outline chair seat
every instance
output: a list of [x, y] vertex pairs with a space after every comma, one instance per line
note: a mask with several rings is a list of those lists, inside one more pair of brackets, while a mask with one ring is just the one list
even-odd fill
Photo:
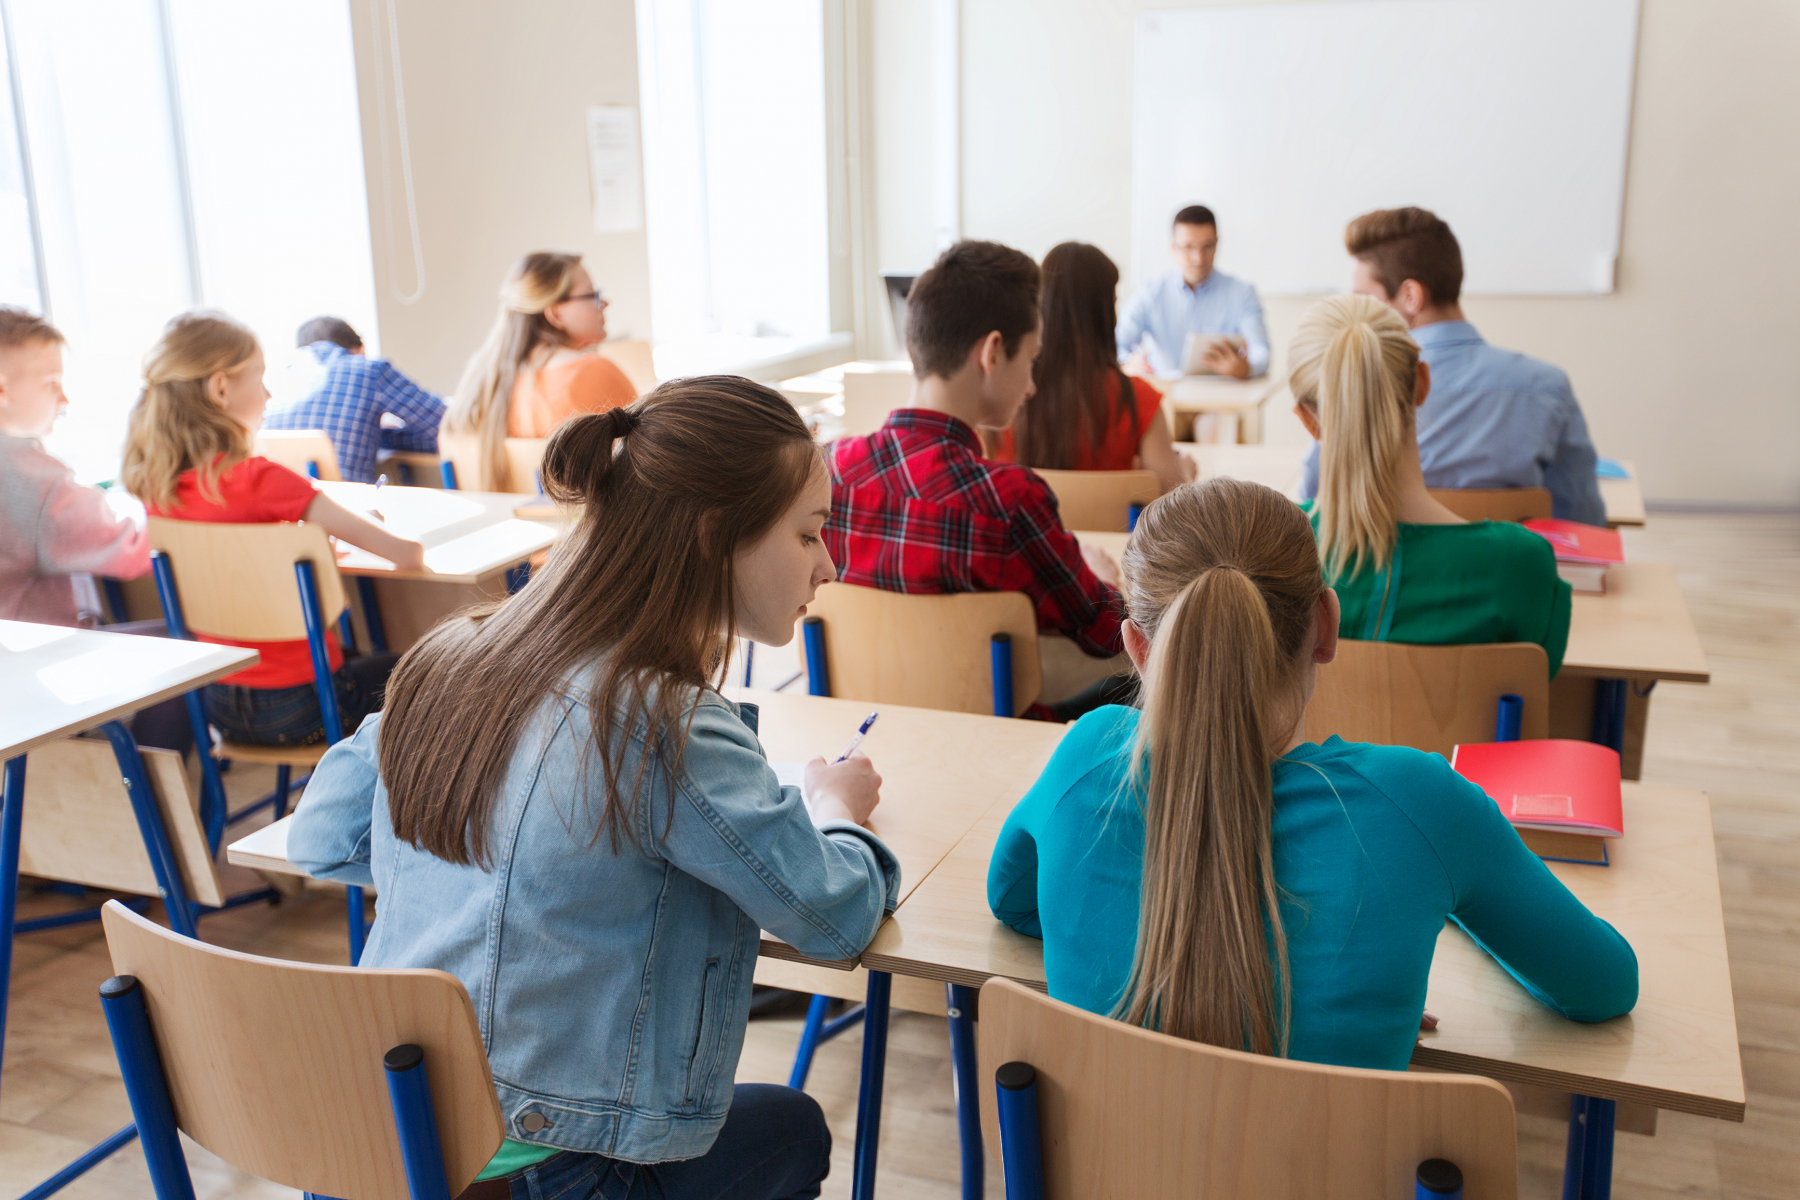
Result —
[[215, 757], [237, 762], [314, 767], [330, 747], [323, 742], [297, 746], [260, 745], [221, 741], [216, 744]]

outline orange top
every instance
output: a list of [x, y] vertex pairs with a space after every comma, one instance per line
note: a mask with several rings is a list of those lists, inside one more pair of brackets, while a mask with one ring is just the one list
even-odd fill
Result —
[[[1078, 444], [1072, 469], [1103, 471], [1131, 470], [1137, 467], [1142, 438], [1162, 404], [1162, 396], [1153, 386], [1141, 378], [1131, 377], [1133, 400], [1137, 409], [1137, 425], [1135, 438], [1130, 413], [1118, 403], [1120, 372], [1107, 370], [1103, 386], [1110, 422], [1102, 443], [1096, 447], [1084, 443]], [[1012, 431], [1008, 428], [997, 437], [991, 458], [998, 461], [1016, 462]]]
[[516, 382], [509, 409], [507, 437], [546, 438], [567, 418], [578, 413], [601, 412], [633, 402], [638, 394], [625, 373], [612, 361], [595, 353], [552, 363], [533, 373], [522, 373]]

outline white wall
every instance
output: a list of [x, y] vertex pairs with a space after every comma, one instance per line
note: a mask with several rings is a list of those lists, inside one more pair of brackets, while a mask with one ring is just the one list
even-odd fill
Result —
[[[1800, 121], [1800, 8], [1787, 0], [1644, 0], [1617, 291], [1607, 297], [1470, 299], [1465, 309], [1491, 341], [1553, 361], [1570, 372], [1601, 453], [1636, 460], [1653, 501], [1800, 506], [1800, 371], [1776, 353], [1800, 328], [1800, 157], [1793, 152]], [[1093, 241], [1126, 268], [1130, 261], [1131, 86], [1133, 22], [1138, 11], [1170, 7], [1169, 0], [962, 0], [962, 210], [964, 235], [1004, 240], [1038, 256], [1062, 239]], [[882, 267], [912, 266], [931, 253], [929, 126], [927, 6], [902, 0], [873, 0], [877, 24], [875, 75], [879, 255]], [[1307, 300], [1265, 296], [1278, 360]], [[1270, 423], [1273, 441], [1304, 437], [1285, 413]], [[1231, 213], [1222, 213], [1221, 269], [1231, 271]]]
[[511, 262], [532, 249], [580, 252], [596, 282], [613, 302], [607, 314], [610, 333], [647, 337], [650, 327], [647, 248], [644, 233], [594, 234], [585, 117], [588, 105], [639, 103], [633, 0], [539, 0], [513, 5], [474, 0], [397, 0], [399, 43], [425, 279], [423, 295], [410, 306], [398, 300], [416, 287], [390, 89], [387, 170], [393, 193], [385, 195], [375, 65], [390, 79], [384, 6], [352, 2], [382, 352], [424, 385], [447, 393], [495, 317], [498, 286]]

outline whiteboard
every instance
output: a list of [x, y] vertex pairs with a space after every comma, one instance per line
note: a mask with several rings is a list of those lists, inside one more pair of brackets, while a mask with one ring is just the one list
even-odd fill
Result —
[[1347, 220], [1371, 209], [1418, 205], [1449, 221], [1463, 249], [1466, 291], [1478, 294], [1590, 294], [1611, 292], [1619, 245], [1639, 0], [1352, 0], [1235, 6], [1141, 14], [1136, 26], [1133, 192], [1134, 268], [1140, 282], [1169, 269], [1169, 225], [1185, 204], [1207, 204], [1219, 216], [1221, 269], [1275, 295], [1342, 291], [1350, 274], [1342, 234]]

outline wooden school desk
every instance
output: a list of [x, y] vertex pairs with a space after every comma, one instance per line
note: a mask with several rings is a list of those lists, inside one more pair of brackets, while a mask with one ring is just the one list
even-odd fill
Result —
[[[147, 771], [123, 718], [150, 705], [188, 692], [258, 662], [256, 651], [189, 641], [108, 633], [0, 620], [0, 760], [5, 760], [4, 797], [0, 811], [0, 927], [6, 942], [0, 953], [0, 1056], [4, 1046], [28, 751], [91, 729], [106, 726], [172, 926], [191, 934], [191, 908]], [[86, 1170], [136, 1136], [130, 1124], [64, 1169], [69, 1178]]]
[[1627, 460], [1613, 460], [1627, 472], [1628, 478], [1622, 480], [1599, 478], [1598, 483], [1609, 527], [1627, 526], [1640, 527], [1646, 525], [1646, 508], [1635, 464]]
[[1146, 375], [1143, 379], [1163, 394], [1176, 440], [1189, 440], [1197, 425], [1196, 418], [1209, 415], [1218, 419], [1217, 436], [1208, 440], [1222, 444], [1259, 443], [1262, 435], [1261, 405], [1285, 386], [1285, 374], [1273, 371], [1261, 377], [1240, 380], [1227, 376], [1189, 376], [1170, 378]]
[[[1631, 1014], [1595, 1026], [1568, 1022], [1537, 1003], [1453, 924], [1439, 936], [1425, 1008], [1440, 1019], [1438, 1031], [1422, 1034], [1412, 1062], [1420, 1066], [1475, 1074], [1613, 1101], [1737, 1121], [1744, 1119], [1745, 1101], [1709, 806], [1705, 793], [1627, 783], [1625, 787], [1626, 836], [1611, 844], [1611, 867], [1551, 863], [1550, 868], [1591, 910], [1614, 925], [1635, 947], [1640, 969], [1640, 1000]], [[900, 907], [861, 957], [865, 967], [975, 988], [995, 974], [1044, 990], [1042, 944], [995, 921], [985, 902], [988, 861], [1011, 803], [995, 805]]]

